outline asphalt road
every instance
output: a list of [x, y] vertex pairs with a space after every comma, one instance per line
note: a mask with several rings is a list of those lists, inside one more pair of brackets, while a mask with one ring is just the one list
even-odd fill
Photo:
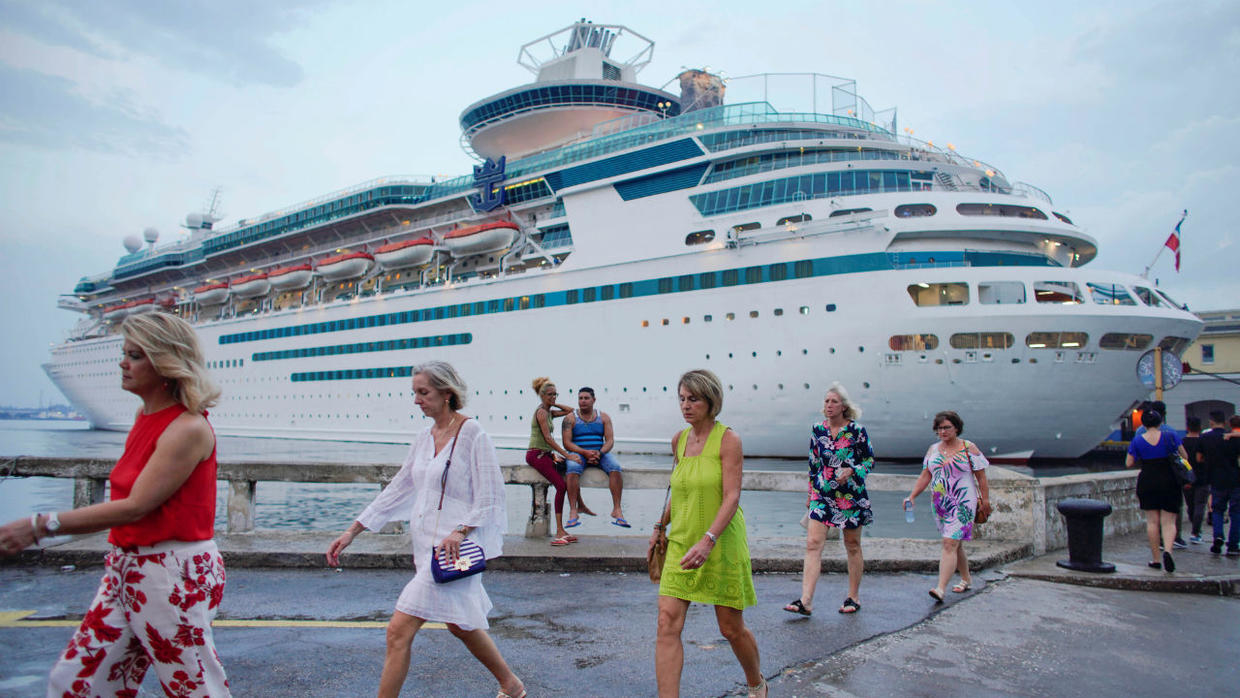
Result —
[[[871, 574], [863, 582], [860, 614], [845, 617], [835, 612], [845, 593], [843, 575], [823, 575], [812, 619], [783, 613], [782, 605], [799, 594], [798, 575], [757, 575], [758, 606], [744, 615], [759, 641], [764, 674], [773, 680], [771, 695], [998, 695], [1115, 696], [1180, 694], [1231, 695], [1237, 684], [1234, 654], [1240, 635], [1240, 600], [1196, 595], [1089, 589], [978, 573], [994, 581], [937, 608], [926, 593], [933, 580], [918, 574]], [[260, 627], [216, 627], [215, 639], [236, 696], [366, 696], [374, 693], [383, 657], [385, 621], [408, 572], [363, 571], [231, 569], [220, 619], [263, 621]], [[494, 604], [490, 631], [508, 661], [524, 680], [531, 696], [654, 696], [653, 651], [656, 588], [642, 575], [614, 573], [560, 574], [488, 572], [485, 583]], [[35, 619], [80, 618], [97, 584], [100, 568], [64, 572], [43, 568], [4, 568], [0, 570], [0, 612], [35, 611], [21, 620], [0, 621], [0, 696], [41, 696], [47, 671], [72, 632], [72, 627], [30, 627]], [[495, 683], [445, 629], [424, 629], [415, 640], [412, 665], [403, 696], [493, 696]], [[683, 696], [743, 695], [743, 674], [716, 627], [710, 607], [692, 606], [685, 631], [686, 657]], [[162, 695], [151, 674], [141, 695]], [[331, 628], [304, 621], [335, 621]]]

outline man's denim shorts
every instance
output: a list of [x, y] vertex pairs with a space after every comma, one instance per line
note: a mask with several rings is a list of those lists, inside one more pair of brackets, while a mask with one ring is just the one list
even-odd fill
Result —
[[[609, 451], [608, 453], [601, 453], [598, 465], [591, 464], [592, 467], [600, 467], [605, 473], [622, 472], [622, 467]], [[568, 474], [583, 474], [585, 466], [572, 460], [568, 460], [566, 464]], [[585, 460], [584, 455], [581, 460]]]

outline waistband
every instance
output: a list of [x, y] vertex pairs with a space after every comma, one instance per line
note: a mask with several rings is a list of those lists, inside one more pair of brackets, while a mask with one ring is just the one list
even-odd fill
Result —
[[183, 555], [192, 555], [205, 552], [212, 553], [219, 551], [213, 539], [199, 541], [185, 541], [173, 540], [165, 541], [149, 546], [114, 546], [114, 550], [125, 554], [143, 556], [169, 552], [173, 552]]

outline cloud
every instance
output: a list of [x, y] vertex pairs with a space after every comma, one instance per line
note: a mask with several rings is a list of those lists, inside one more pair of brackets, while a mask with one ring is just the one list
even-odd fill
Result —
[[76, 83], [64, 78], [0, 64], [0, 141], [46, 149], [79, 148], [101, 152], [145, 154], [174, 159], [185, 154], [189, 146], [189, 135], [183, 130], [164, 123], [157, 114], [137, 108], [125, 91], [113, 91], [101, 101], [89, 100], [78, 91]]
[[302, 67], [273, 45], [273, 38], [300, 25], [311, 7], [323, 4], [325, 0], [305, 0], [301, 2], [251, 2], [243, 0], [218, 0], [210, 3], [176, 0], [154, 3], [144, 0], [111, 0], [107, 2], [78, 2], [74, 0], [45, 0], [39, 3], [0, 2], [0, 24], [53, 45], [65, 46], [100, 57], [139, 55], [235, 84], [262, 84], [279, 87], [296, 86], [303, 78]]

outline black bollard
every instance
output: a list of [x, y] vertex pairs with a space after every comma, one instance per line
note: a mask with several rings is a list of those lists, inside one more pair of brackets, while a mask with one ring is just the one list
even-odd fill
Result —
[[1069, 559], [1057, 561], [1057, 565], [1070, 570], [1100, 573], [1111, 573], [1115, 571], [1115, 564], [1102, 562], [1103, 521], [1112, 511], [1111, 505], [1103, 501], [1080, 498], [1070, 498], [1059, 501], [1057, 508], [1064, 517], [1068, 535]]

